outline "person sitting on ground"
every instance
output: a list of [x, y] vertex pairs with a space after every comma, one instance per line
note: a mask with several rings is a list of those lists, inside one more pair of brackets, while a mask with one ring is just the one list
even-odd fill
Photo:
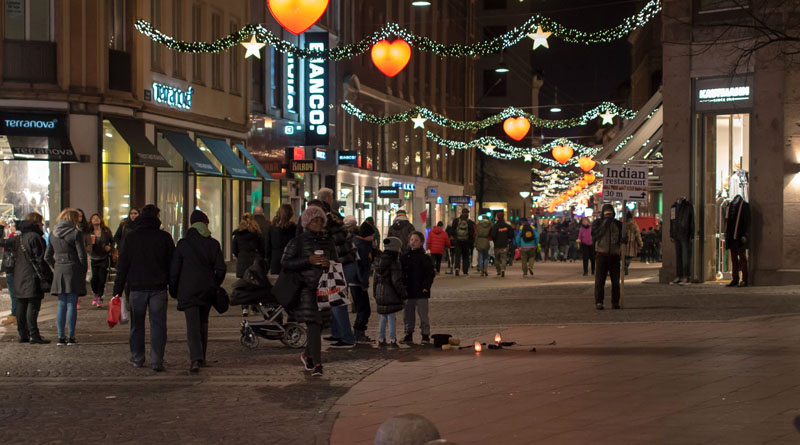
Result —
[[[404, 301], [407, 297], [407, 293], [403, 279], [402, 267], [399, 258], [399, 253], [402, 247], [400, 239], [396, 237], [390, 237], [384, 240], [384, 251], [380, 258], [375, 277], [375, 285], [373, 293], [380, 316], [378, 338], [378, 347], [398, 348], [396, 336], [396, 313], [404, 309]], [[387, 344], [387, 335], [389, 340]]]

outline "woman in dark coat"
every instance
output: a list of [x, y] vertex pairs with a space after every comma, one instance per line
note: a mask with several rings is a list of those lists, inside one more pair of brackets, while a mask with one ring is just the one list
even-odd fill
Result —
[[283, 204], [279, 208], [273, 220], [266, 238], [266, 253], [269, 264], [269, 273], [273, 275], [279, 275], [281, 271], [281, 260], [286, 246], [297, 234], [297, 227], [294, 221], [294, 211], [290, 204]]
[[[79, 212], [69, 208], [63, 210], [57, 218], [57, 225], [50, 237], [45, 256], [47, 263], [54, 268], [54, 276], [50, 292], [58, 297], [57, 323], [58, 335], [58, 345], [75, 345], [75, 331], [77, 319], [77, 301], [79, 296], [86, 295], [86, 284], [85, 279], [87, 267], [87, 257], [84, 247], [84, 234], [78, 230], [78, 224]], [[65, 323], [68, 327], [65, 337]]]
[[[384, 347], [397, 348], [396, 329], [396, 312], [403, 310], [407, 296], [407, 291], [403, 281], [403, 273], [401, 264], [399, 260], [399, 253], [402, 248], [402, 241], [396, 237], [388, 237], [384, 242], [384, 251], [380, 258], [375, 275], [375, 286], [373, 294], [376, 301], [377, 310], [380, 315], [378, 341], [378, 347]], [[389, 343], [385, 342], [388, 335]]]
[[191, 227], [184, 238], [179, 241], [172, 259], [170, 271], [170, 295], [178, 301], [177, 309], [184, 312], [186, 321], [187, 339], [191, 361], [190, 372], [195, 373], [206, 363], [206, 355], [208, 336], [209, 315], [217, 290], [224, 280], [226, 273], [226, 268], [219, 242], [212, 237], [208, 227], [208, 218], [202, 211], [196, 210], [190, 216]]
[[41, 337], [38, 327], [38, 317], [45, 291], [32, 262], [36, 264], [42, 273], [51, 277], [52, 273], [44, 259], [45, 252], [47, 247], [44, 238], [43, 226], [44, 222], [42, 215], [35, 213], [27, 214], [24, 220], [17, 223], [17, 229], [22, 234], [12, 238], [0, 240], [0, 246], [13, 249], [16, 257], [14, 272], [15, 297], [17, 298], [17, 326], [20, 343], [46, 344], [51, 342]]
[[308, 332], [308, 343], [305, 350], [301, 355], [301, 359], [307, 371], [312, 371], [313, 376], [322, 376], [321, 353], [321, 327], [324, 321], [330, 317], [330, 311], [320, 311], [317, 305], [316, 292], [320, 278], [329, 266], [331, 261], [337, 261], [336, 247], [331, 237], [326, 234], [325, 227], [327, 220], [324, 210], [315, 206], [309, 206], [302, 214], [301, 220], [304, 232], [290, 241], [286, 248], [281, 261], [284, 273], [297, 273], [301, 284], [299, 299], [294, 310], [294, 316], [297, 321], [306, 323]]
[[103, 307], [103, 297], [108, 275], [108, 271], [111, 261], [111, 253], [114, 246], [113, 237], [110, 230], [105, 224], [99, 214], [93, 214], [90, 219], [92, 230], [90, 236], [90, 264], [92, 272], [91, 282], [91, 286], [94, 297], [92, 304], [102, 309]]
[[140, 211], [136, 208], [131, 208], [128, 217], [122, 220], [119, 225], [113, 237], [114, 243], [118, 248], [122, 246], [123, 242], [131, 228], [132, 223], [134, 222], [139, 215]]
[[[237, 258], [236, 271], [236, 278], [242, 278], [247, 270], [255, 260], [264, 258], [264, 244], [260, 227], [251, 213], [245, 213], [242, 218], [238, 229], [233, 232], [232, 247], [232, 253]], [[242, 317], [249, 316], [248, 305], [242, 305]]]

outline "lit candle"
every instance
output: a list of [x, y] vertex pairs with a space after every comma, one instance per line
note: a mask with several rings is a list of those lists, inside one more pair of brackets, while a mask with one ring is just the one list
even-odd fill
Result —
[[475, 342], [474, 345], [475, 352], [481, 352], [482, 348], [482, 346], [480, 342]]
[[495, 344], [499, 346], [501, 344], [502, 340], [501, 334], [498, 332], [497, 332], [494, 338]]

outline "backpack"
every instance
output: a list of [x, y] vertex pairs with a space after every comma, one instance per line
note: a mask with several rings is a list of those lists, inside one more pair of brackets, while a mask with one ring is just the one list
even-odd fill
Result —
[[460, 219], [457, 226], [456, 230], [456, 234], [457, 240], [462, 241], [467, 241], [469, 238], [469, 224], [468, 220]]
[[533, 240], [535, 236], [534, 232], [530, 225], [527, 225], [523, 227], [522, 232], [522, 239], [526, 241], [533, 241]]

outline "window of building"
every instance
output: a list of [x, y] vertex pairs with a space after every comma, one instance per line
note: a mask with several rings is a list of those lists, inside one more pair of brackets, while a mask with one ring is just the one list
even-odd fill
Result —
[[50, 226], [50, 222], [54, 220], [61, 208], [60, 201], [61, 170], [59, 162], [53, 162], [14, 160], [3, 160], [0, 164], [0, 217], [5, 220], [21, 219], [30, 212], [35, 212], [43, 215], [46, 225]]
[[[163, 72], [162, 53], [162, 45], [152, 40], [151, 45], [151, 71]], [[156, 29], [161, 29], [162, 23], [162, 4], [161, 0], [151, 0], [150, 3], [151, 20], [153, 25]]]
[[40, 41], [53, 41], [53, 17], [54, 11], [53, 0], [4, 0], [4, 35], [5, 39], [17, 40]]
[[[211, 54], [211, 63], [212, 73], [211, 82], [212, 88], [221, 90], [223, 89], [222, 72], [222, 61], [223, 56], [222, 53]], [[221, 16], [217, 13], [212, 13], [211, 18], [211, 24], [212, 40], [218, 40], [221, 36]]]
[[122, 220], [128, 216], [131, 204], [131, 165], [130, 148], [127, 143], [108, 120], [103, 120], [102, 164], [102, 181], [103, 213], [108, 227], [117, 227]]
[[[210, 231], [219, 239], [223, 239], [222, 227], [223, 203], [223, 178], [212, 176], [204, 176], [196, 175], [195, 200], [195, 209], [200, 210], [207, 214], [210, 220], [209, 227]], [[197, 146], [219, 171], [223, 171], [223, 166], [201, 139], [197, 138], [195, 142]]]
[[156, 138], [156, 146], [159, 152], [174, 169], [157, 169], [157, 205], [161, 211], [160, 218], [162, 225], [162, 229], [168, 232], [176, 243], [185, 233], [185, 217], [186, 177], [184, 173], [184, 160], [162, 133], [158, 132]]
[[[195, 41], [199, 41], [203, 40], [202, 35], [202, 6], [195, 4], [192, 9], [192, 39]], [[198, 53], [193, 55], [192, 56], [192, 81], [196, 83], [202, 84], [204, 78], [203, 74], [204, 70], [203, 61], [203, 53]]]
[[484, 29], [484, 39], [489, 40], [504, 34], [507, 30], [506, 26], [485, 26]]
[[[242, 60], [241, 45], [237, 45], [228, 51], [230, 58], [230, 93], [240, 95], [241, 91], [240, 87], [241, 83], [240, 74], [240, 61]], [[233, 33], [239, 30], [239, 26], [236, 21], [231, 21], [230, 26], [230, 32]]]
[[736, 11], [749, 8], [749, 2], [746, 0], [695, 0], [697, 14], [706, 14], [723, 12]]
[[484, 0], [484, 9], [489, 10], [504, 9], [507, 7], [506, 0]]
[[483, 76], [484, 82], [483, 95], [490, 97], [501, 97], [507, 95], [507, 73], [498, 73], [493, 70], [484, 70]]
[[124, 0], [109, 0], [107, 8], [106, 36], [108, 48], [119, 51], [127, 52], [128, 48], [129, 28], [128, 17], [126, 9], [126, 5]]
[[[181, 39], [183, 32], [183, 13], [182, 0], [173, 0], [173, 9], [172, 13], [173, 27], [173, 37], [176, 39]], [[179, 51], [171, 51], [173, 55], [173, 77], [181, 78], [181, 79], [185, 78], [184, 67], [184, 60], [183, 53]]]
[[281, 53], [273, 47], [270, 47], [270, 86], [271, 96], [270, 103], [272, 108], [279, 109], [283, 107], [283, 74], [283, 58]]

